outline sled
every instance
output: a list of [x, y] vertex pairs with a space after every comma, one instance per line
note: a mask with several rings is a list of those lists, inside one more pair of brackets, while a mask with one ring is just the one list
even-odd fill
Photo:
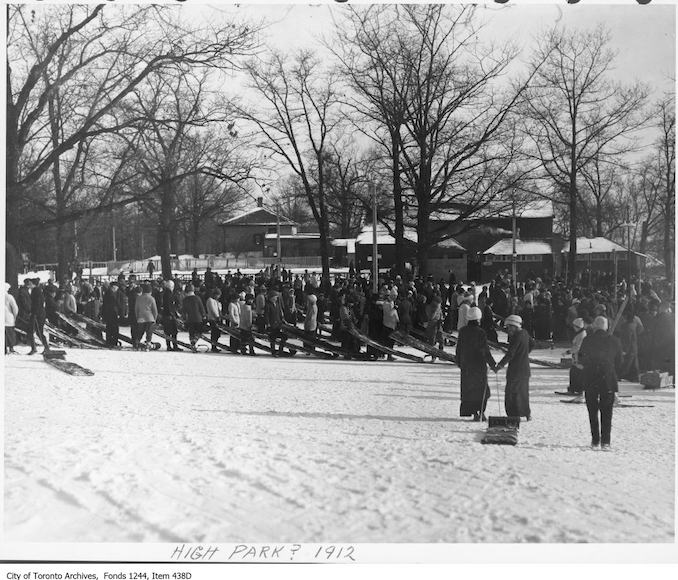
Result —
[[389, 335], [394, 341], [403, 346], [408, 346], [416, 349], [429, 355], [452, 363], [456, 363], [456, 357], [453, 355], [420, 340], [413, 336], [402, 331], [395, 331]]
[[[242, 342], [242, 335], [237, 328], [222, 326], [224, 325], [219, 325], [220, 330], [232, 337]], [[270, 354], [274, 354], [274, 351], [270, 346], [258, 341], [259, 340], [254, 339], [254, 333], [253, 338], [251, 345], [256, 349], [261, 350]], [[275, 353], [276, 354], [284, 356], [293, 356], [297, 353], [288, 352], [284, 352], [280, 353], [277, 349]], [[230, 352], [235, 352], [229, 347], [227, 347]]]
[[[576, 393], [565, 391], [554, 391], [554, 394], [564, 396], [571, 396], [573, 397], [578, 395], [578, 393]], [[627, 394], [619, 394], [618, 392], [617, 396], [621, 398], [631, 398], [632, 396], [633, 395]]]
[[97, 349], [103, 349], [105, 347], [83, 341], [73, 336], [69, 335], [46, 322], [44, 328], [48, 333], [53, 335], [63, 342], [76, 348]]
[[94, 372], [75, 363], [65, 360], [65, 351], [61, 350], [52, 350], [43, 353], [43, 360], [52, 367], [73, 376], [93, 376]]
[[229, 346], [222, 343], [218, 341], [212, 341], [210, 337], [205, 334], [200, 334], [200, 338], [214, 347], [218, 348], [225, 354], [233, 354], [233, 352]]
[[174, 339], [172, 339], [156, 328], [153, 330], [153, 334], [157, 335], [167, 341], [175, 342], [177, 345], [182, 347], [193, 352], [198, 352], [197, 346], [192, 345], [189, 343]]
[[[292, 337], [283, 326], [283, 333], [287, 337], [286, 345], [291, 352], [301, 352], [321, 358], [327, 359], [334, 358], [334, 356], [328, 352], [320, 351], [307, 347], [304, 342], [299, 340], [296, 336]], [[270, 340], [267, 334], [252, 330], [252, 336], [260, 340], [265, 341]], [[295, 342], [289, 342], [291, 337], [294, 341]], [[305, 341], [310, 344], [310, 341]]]
[[[482, 444], [509, 445], [516, 445], [518, 442], [518, 426], [504, 426], [487, 424], [489, 425], [481, 441]], [[493, 417], [496, 419], [517, 419], [514, 417]], [[489, 420], [494, 419], [491, 416]]]
[[288, 334], [315, 346], [317, 348], [319, 348], [336, 356], [355, 356], [355, 353], [350, 353], [339, 346], [319, 337], [310, 337], [302, 330], [290, 324], [284, 323], [282, 327], [283, 331]]
[[[94, 320], [81, 314], [76, 313], [72, 313], [66, 318], [70, 318], [75, 321], [79, 321], [99, 330], [105, 332], [106, 326], [104, 323]], [[118, 338], [121, 342], [132, 345], [134, 344], [132, 339], [121, 333], [119, 333]]]
[[406, 359], [415, 362], [423, 362], [423, 358], [418, 356], [408, 354], [392, 349], [373, 340], [354, 329], [349, 329], [349, 333], [360, 341], [376, 350], [388, 355]]
[[640, 375], [639, 380], [640, 383], [646, 390], [655, 389], [669, 388], [673, 387], [673, 380], [668, 372], [650, 371], [651, 372], [646, 372]]
[[58, 318], [65, 324], [74, 330], [78, 333], [78, 339], [84, 342], [90, 342], [98, 346], [104, 347], [108, 347], [105, 342], [105, 341], [97, 337], [78, 325], [73, 321], [63, 314], [57, 311]]

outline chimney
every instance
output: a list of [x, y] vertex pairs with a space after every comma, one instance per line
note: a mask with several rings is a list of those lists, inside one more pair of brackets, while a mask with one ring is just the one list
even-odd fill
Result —
[[261, 196], [260, 195], [257, 199], [257, 207], [261, 208], [262, 206], [263, 208], [263, 197]]

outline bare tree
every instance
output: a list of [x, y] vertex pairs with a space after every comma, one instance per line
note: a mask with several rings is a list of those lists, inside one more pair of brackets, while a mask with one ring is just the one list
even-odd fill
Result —
[[336, 79], [332, 74], [324, 71], [318, 58], [308, 51], [300, 51], [291, 62], [276, 52], [266, 62], [252, 61], [247, 67], [252, 88], [261, 99], [255, 111], [241, 110], [241, 115], [256, 125], [264, 138], [260, 146], [269, 151], [272, 156], [291, 169], [301, 181], [312, 213], [320, 232], [320, 245], [323, 279], [325, 284], [329, 284], [329, 225], [325, 191], [324, 158], [328, 143], [328, 137], [339, 122], [332, 112], [337, 104]]
[[343, 142], [332, 142], [330, 152], [325, 157], [327, 192], [327, 204], [329, 216], [329, 222], [338, 237], [343, 238], [355, 237], [360, 229], [364, 212], [364, 205], [361, 196], [366, 198], [367, 186], [363, 168], [364, 164], [351, 144]]
[[[228, 104], [213, 95], [210, 99], [209, 77], [206, 73], [183, 71], [179, 75], [158, 76], [135, 91], [137, 99], [130, 114], [146, 120], [136, 152], [134, 170], [144, 177], [146, 193], [139, 201], [142, 210], [158, 219], [158, 253], [161, 259], [163, 277], [171, 276], [170, 251], [176, 251], [181, 189], [185, 189], [184, 201], [193, 230], [194, 252], [201, 222], [220, 210], [220, 202], [235, 202], [233, 189], [221, 190], [221, 195], [205, 194], [196, 178], [200, 175], [229, 182], [233, 186], [241, 186], [250, 177], [251, 165], [242, 161], [234, 152], [236, 145], [232, 121], [228, 144], [225, 138], [217, 138], [215, 132], [200, 134], [207, 126], [219, 123], [226, 127], [230, 112]], [[187, 183], [189, 176], [195, 179]]]
[[[117, 132], [139, 121], [126, 116], [122, 125], [117, 110], [133, 97], [134, 90], [151, 76], [187, 65], [198, 67], [234, 67], [240, 55], [251, 54], [254, 47], [256, 27], [240, 24], [206, 30], [191, 28], [178, 20], [176, 10], [157, 6], [120, 6], [88, 5], [44, 6], [8, 5], [7, 132], [7, 185], [6, 198], [8, 247], [19, 247], [24, 220], [19, 211], [24, 193], [35, 185], [59, 159], [92, 138]], [[60, 95], [77, 94], [79, 99], [69, 112], [69, 122], [55, 140], [49, 131], [46, 109], [57, 91]], [[59, 220], [69, 220], [72, 216], [60, 216]]]
[[576, 239], [578, 231], [578, 185], [583, 171], [598, 159], [619, 159], [633, 149], [632, 136], [646, 121], [646, 116], [642, 113], [648, 90], [641, 84], [626, 86], [611, 81], [607, 77], [614, 63], [615, 53], [608, 48], [610, 35], [603, 27], [587, 31], [570, 33], [555, 29], [542, 37], [535, 51], [535, 79], [526, 95], [524, 112], [527, 120], [525, 134], [533, 144], [532, 156], [541, 163], [546, 175], [554, 185], [555, 196], [561, 196], [568, 209], [570, 247], [568, 269], [570, 281], [576, 276]]
[[[372, 139], [388, 153], [393, 209], [390, 213], [394, 226], [395, 250], [395, 267], [398, 272], [403, 273], [405, 260], [404, 247], [404, 207], [401, 162], [404, 126], [406, 121], [411, 85], [408, 78], [409, 72], [398, 38], [398, 33], [402, 26], [399, 18], [402, 8], [398, 6], [380, 6], [374, 5], [366, 8], [349, 8], [346, 21], [337, 25], [335, 38], [326, 45], [339, 60], [343, 75], [353, 92], [343, 100], [358, 113], [357, 129]], [[376, 186], [375, 181], [371, 175], [372, 186]]]
[[614, 194], [623, 188], [619, 174], [620, 169], [627, 169], [612, 163], [607, 163], [599, 157], [595, 157], [588, 165], [581, 170], [584, 186], [578, 189], [583, 216], [594, 236], [605, 236], [615, 229], [622, 220], [617, 219], [615, 224], [615, 217], [620, 218], [618, 199]]
[[665, 274], [668, 279], [672, 279], [674, 274], [675, 218], [675, 142], [676, 138], [675, 129], [675, 94], [669, 93], [655, 106], [658, 117], [657, 125], [660, 132], [658, 143], [658, 151], [659, 155], [658, 168], [661, 176], [660, 187], [662, 203], [661, 210], [663, 221], [663, 257], [665, 265]]

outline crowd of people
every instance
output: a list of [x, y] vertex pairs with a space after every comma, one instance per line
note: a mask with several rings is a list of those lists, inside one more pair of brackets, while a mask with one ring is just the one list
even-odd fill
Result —
[[[393, 347], [392, 331], [401, 330], [439, 348], [457, 340], [457, 361], [462, 371], [462, 415], [482, 420], [489, 395], [486, 372], [508, 366], [505, 406], [508, 414], [529, 418], [529, 352], [536, 341], [570, 346], [574, 360], [569, 387], [574, 395], [597, 383], [592, 374], [624, 379], [637, 381], [640, 373], [651, 369], [674, 373], [674, 337], [673, 290], [672, 285], [623, 280], [618, 286], [569, 285], [563, 280], [536, 277], [513, 285], [508, 272], [499, 273], [488, 285], [461, 284], [452, 279], [415, 278], [390, 272], [381, 274], [374, 293], [371, 277], [357, 273], [325, 280], [315, 272], [295, 273], [275, 266], [248, 276], [239, 271], [220, 274], [208, 268], [202, 275], [194, 270], [189, 278], [152, 276], [142, 281], [135, 274], [108, 281], [77, 278], [60, 285], [27, 278], [20, 288], [5, 287], [5, 352], [11, 354], [17, 342], [15, 328], [21, 330], [32, 355], [36, 352], [36, 334], [47, 351], [50, 347], [44, 331], [45, 322], [68, 333], [59, 314], [80, 314], [105, 325], [105, 344], [113, 349], [119, 346], [121, 326], [128, 325], [134, 349], [154, 349], [153, 332], [163, 336], [167, 350], [179, 350], [178, 331], [187, 330], [191, 349], [208, 332], [212, 352], [225, 347], [220, 341], [224, 325], [238, 329], [226, 349], [254, 356], [253, 332], [267, 334], [274, 357], [282, 354], [286, 339], [282, 325], [303, 323], [308, 348], [313, 348], [313, 339], [323, 328], [340, 342], [346, 358], [368, 355], [375, 358], [385, 355], [369, 346], [364, 354], [354, 329], [387, 347]], [[595, 405], [586, 392], [591, 414], [602, 413], [603, 441], [609, 445], [609, 398], [599, 396]], [[497, 331], [503, 323], [508, 335], [508, 351], [501, 361], [495, 362], [488, 347], [499, 342]], [[598, 335], [602, 331], [606, 337], [614, 324], [613, 347]], [[604, 365], [597, 355], [604, 350]]]

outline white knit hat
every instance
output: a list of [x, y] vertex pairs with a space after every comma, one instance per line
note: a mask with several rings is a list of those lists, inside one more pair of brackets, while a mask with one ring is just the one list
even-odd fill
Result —
[[522, 328], [522, 322], [523, 324], [522, 318], [518, 315], [516, 315], [512, 314], [505, 318], [504, 323], [505, 327], [506, 326], [512, 325], [518, 328]]
[[477, 321], [481, 320], [482, 316], [482, 314], [481, 310], [477, 307], [472, 307], [468, 312], [466, 317], [468, 321]]

